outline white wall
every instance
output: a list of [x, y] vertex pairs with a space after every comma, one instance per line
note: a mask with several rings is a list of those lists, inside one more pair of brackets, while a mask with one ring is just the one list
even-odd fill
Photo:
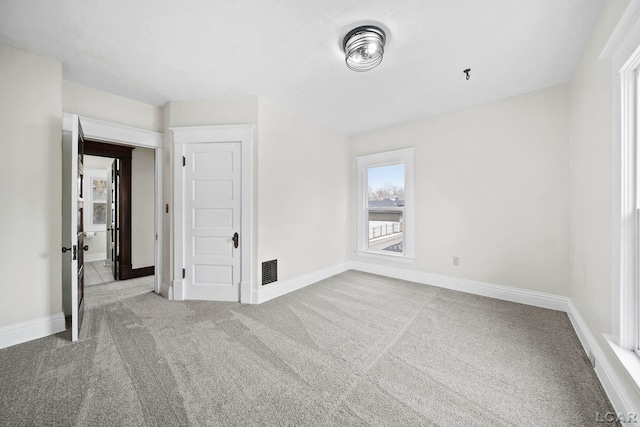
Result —
[[[348, 204], [349, 198], [349, 146], [347, 137], [319, 126], [261, 98], [259, 104], [259, 175], [258, 264], [273, 259], [278, 259], [278, 280], [283, 281], [294, 278], [345, 262], [347, 258], [349, 235]], [[260, 275], [257, 283], [262, 284]]]
[[224, 98], [205, 100], [172, 101], [167, 105], [170, 105], [170, 122], [167, 126], [199, 126], [218, 125], [241, 124], [258, 124], [258, 97], [245, 97], [243, 98]]
[[0, 268], [2, 275], [0, 282], [0, 327], [55, 314], [62, 312], [61, 259], [61, 122], [62, 118], [61, 101], [61, 63], [30, 54], [4, 45], [0, 45], [0, 127], [2, 134], [0, 145], [4, 161], [0, 171], [0, 180], [4, 183], [0, 188]]
[[570, 199], [571, 249], [570, 254], [571, 276], [570, 296], [572, 301], [619, 378], [623, 381], [622, 388], [634, 402], [640, 402], [640, 392], [631, 382], [604, 340], [602, 334], [612, 334], [613, 324], [619, 314], [612, 312], [613, 303], [612, 298], [612, 205], [614, 198], [612, 191], [613, 133], [612, 109], [613, 91], [611, 61], [597, 59], [629, 1], [607, 1], [604, 5], [570, 83]]
[[131, 260], [133, 269], [154, 266], [155, 228], [155, 208], [154, 203], [155, 197], [155, 150], [146, 148], [138, 147], [132, 151], [132, 192], [131, 197], [132, 220], [131, 239], [132, 248]]
[[62, 106], [65, 113], [75, 114], [105, 121], [152, 131], [163, 132], [162, 108], [126, 98], [67, 81], [62, 81]]
[[[352, 138], [351, 167], [351, 186], [352, 250], [356, 248], [356, 229], [355, 156], [416, 146], [415, 174], [416, 260], [414, 265], [395, 265], [404, 268], [566, 296], [569, 292], [568, 171], [568, 86], [562, 85], [439, 116], [405, 124]], [[365, 258], [352, 254], [352, 260], [367, 262]], [[454, 266], [451, 259], [459, 256], [460, 266]], [[388, 265], [393, 263], [375, 262]]]

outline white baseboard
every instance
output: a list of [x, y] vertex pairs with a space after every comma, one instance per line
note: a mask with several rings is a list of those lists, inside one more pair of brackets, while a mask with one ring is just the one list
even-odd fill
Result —
[[472, 280], [453, 277], [407, 269], [353, 261], [350, 265], [351, 269], [385, 276], [434, 286], [513, 302], [566, 312], [568, 308], [569, 298], [552, 294], [515, 288]]
[[302, 288], [319, 281], [343, 272], [349, 269], [350, 263], [343, 263], [288, 280], [282, 282], [278, 282], [260, 287], [257, 292], [252, 293], [251, 298], [251, 303], [257, 304], [265, 302], [272, 299]]
[[177, 300], [181, 301], [185, 299], [184, 294], [183, 280], [173, 280], [171, 290], [172, 288], [172, 296], [171, 300]]
[[249, 303], [258, 304], [283, 295], [311, 284], [351, 269], [434, 286], [519, 303], [566, 312], [568, 308], [569, 298], [552, 294], [515, 288], [483, 282], [458, 278], [413, 270], [352, 261], [340, 264], [282, 282], [266, 285], [251, 293]]
[[173, 288], [171, 287], [163, 281], [162, 280], [161, 285], [160, 294], [169, 300], [173, 300]]
[[603, 350], [595, 339], [592, 333], [576, 308], [569, 300], [567, 313], [579, 339], [582, 344], [587, 355], [590, 353], [595, 357], [595, 371], [603, 387], [617, 414], [638, 414], [640, 417], [640, 410], [631, 400], [625, 392], [624, 388], [609, 361], [604, 355]]
[[[240, 294], [241, 298], [240, 302], [244, 304], [254, 304], [257, 303], [253, 301], [254, 297], [254, 294], [251, 289], [251, 282], [249, 281], [242, 281], [240, 284], [241, 290]], [[255, 294], [257, 298], [257, 293], [255, 293]]]
[[58, 313], [53, 315], [43, 317], [23, 322], [6, 326], [0, 328], [0, 348], [8, 347], [61, 332], [65, 330], [65, 318], [63, 313]]

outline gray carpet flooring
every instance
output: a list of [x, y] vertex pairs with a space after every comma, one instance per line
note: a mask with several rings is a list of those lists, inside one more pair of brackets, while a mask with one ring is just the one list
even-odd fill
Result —
[[161, 426], [183, 425], [206, 426], [322, 426], [584, 426], [601, 425], [596, 416], [612, 410], [565, 314], [563, 313], [357, 272], [349, 271], [258, 306], [204, 302], [170, 302], [151, 292], [153, 284], [143, 281], [110, 283], [86, 288], [87, 305], [80, 342], [71, 343], [66, 332], [1, 350], [0, 425]]

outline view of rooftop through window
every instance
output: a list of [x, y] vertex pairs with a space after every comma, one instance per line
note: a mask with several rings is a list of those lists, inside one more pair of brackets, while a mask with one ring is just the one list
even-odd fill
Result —
[[368, 226], [369, 232], [368, 249], [400, 253], [404, 252], [404, 198], [405, 175], [404, 164], [398, 164], [367, 168], [368, 204], [367, 208], [368, 214]]

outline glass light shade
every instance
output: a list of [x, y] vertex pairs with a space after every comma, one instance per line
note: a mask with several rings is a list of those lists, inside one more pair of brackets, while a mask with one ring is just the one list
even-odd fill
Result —
[[372, 26], [363, 26], [351, 30], [345, 37], [343, 42], [345, 54], [346, 65], [352, 70], [362, 72], [370, 70], [380, 64], [383, 58], [386, 38], [384, 31], [378, 27]]

